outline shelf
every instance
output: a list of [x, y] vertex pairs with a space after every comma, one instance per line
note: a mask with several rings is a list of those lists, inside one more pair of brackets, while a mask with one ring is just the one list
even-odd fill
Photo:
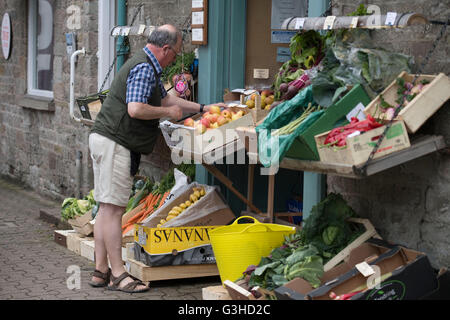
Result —
[[[327, 163], [319, 161], [301, 160], [290, 158], [284, 158], [280, 164], [280, 168], [300, 171], [315, 172], [325, 174], [341, 176], [360, 179], [380, 172], [431, 153], [445, 148], [446, 146], [443, 136], [434, 136], [427, 135], [411, 141], [411, 146], [408, 148], [371, 161], [367, 167], [365, 175], [357, 171], [360, 167], [354, 167], [351, 165]], [[256, 141], [256, 133], [254, 128], [240, 128], [235, 129], [239, 132], [241, 139], [247, 139]], [[253, 152], [247, 152], [249, 158], [255, 161], [257, 158], [257, 153]], [[248, 143], [245, 148], [248, 150]]]
[[[394, 23], [391, 25], [385, 25], [387, 15], [348, 16], [336, 16], [330, 29], [343, 29], [360, 28], [377, 29], [398, 28], [402, 28], [413, 25], [420, 25], [427, 24], [428, 20], [423, 15], [416, 13], [397, 13]], [[282, 24], [281, 28], [285, 30], [325, 30], [324, 25], [329, 17], [313, 17], [309, 18], [303, 17], [292, 17], [284, 20]], [[353, 21], [357, 21], [356, 25]]]

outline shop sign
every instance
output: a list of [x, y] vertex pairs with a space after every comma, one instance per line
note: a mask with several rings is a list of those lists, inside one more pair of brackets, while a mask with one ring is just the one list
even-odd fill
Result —
[[11, 46], [11, 25], [10, 18], [8, 13], [5, 13], [2, 20], [1, 34], [2, 50], [4, 58], [7, 59], [9, 58]]

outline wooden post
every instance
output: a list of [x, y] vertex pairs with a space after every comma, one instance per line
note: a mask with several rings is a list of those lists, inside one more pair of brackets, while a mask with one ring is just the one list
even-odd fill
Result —
[[245, 196], [244, 196], [237, 190], [232, 186], [233, 183], [219, 170], [215, 167], [215, 166], [204, 163], [203, 166], [221, 182], [240, 199], [249, 206], [250, 209], [254, 212], [261, 214], [262, 212], [255, 206], [250, 202], [249, 202]]
[[[248, 176], [247, 195], [247, 199], [249, 203], [253, 203], [253, 199], [254, 181], [254, 173], [255, 165], [253, 164], [249, 164], [248, 169]], [[250, 211], [250, 208], [247, 204], [247, 211]]]

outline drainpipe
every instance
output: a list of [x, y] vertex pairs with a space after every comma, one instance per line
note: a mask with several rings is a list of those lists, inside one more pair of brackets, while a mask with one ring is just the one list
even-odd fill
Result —
[[82, 195], [81, 191], [81, 187], [82, 167], [82, 153], [81, 151], [77, 151], [76, 154], [76, 175], [75, 188], [76, 193], [75, 197], [79, 199], [81, 199]]
[[[116, 45], [117, 61], [116, 67], [116, 71], [120, 71], [119, 70], [124, 63], [126, 59], [126, 56], [129, 52], [129, 47], [128, 45], [122, 48], [122, 44], [124, 43], [124, 36], [119, 36], [117, 39]], [[127, 7], [126, 0], [117, 0], [117, 20], [118, 26], [126, 26], [127, 22]]]

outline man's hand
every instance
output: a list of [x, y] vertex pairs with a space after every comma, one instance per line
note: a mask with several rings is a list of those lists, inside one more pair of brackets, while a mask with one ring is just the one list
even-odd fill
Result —
[[166, 108], [168, 112], [168, 116], [173, 120], [177, 120], [181, 119], [183, 115], [183, 111], [182, 110], [179, 106], [175, 105], [174, 106], [166, 107]]

